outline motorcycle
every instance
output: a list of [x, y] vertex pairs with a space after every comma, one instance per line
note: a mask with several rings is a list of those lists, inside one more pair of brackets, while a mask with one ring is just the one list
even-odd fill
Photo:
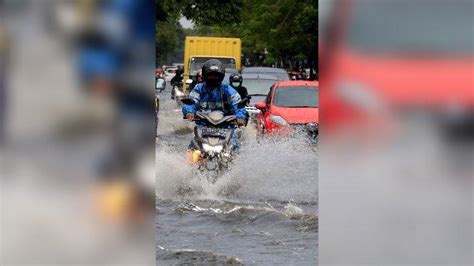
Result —
[[183, 79], [183, 74], [176, 74], [176, 75], [171, 81], [172, 90], [171, 91], [171, 99], [176, 101], [178, 105], [181, 104], [180, 100], [185, 96], [182, 79]]
[[172, 84], [171, 99], [177, 100], [176, 101], [176, 102], [179, 106], [181, 103], [181, 99], [186, 96], [185, 95], [183, 88], [182, 82], [177, 82]]
[[[196, 112], [194, 121], [199, 122], [194, 129], [194, 137], [191, 143], [191, 150], [189, 153], [189, 158], [192, 163], [197, 165], [197, 168], [200, 173], [206, 173], [207, 180], [211, 183], [215, 183], [218, 178], [229, 168], [235, 154], [232, 148], [232, 138], [237, 127], [235, 115], [226, 115], [221, 111], [214, 111], [207, 113], [200, 111]], [[194, 103], [190, 98], [182, 99], [182, 103], [187, 104], [192, 104]]]

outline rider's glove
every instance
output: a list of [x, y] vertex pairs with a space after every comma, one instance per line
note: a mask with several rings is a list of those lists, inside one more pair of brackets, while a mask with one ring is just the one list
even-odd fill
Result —
[[238, 126], [245, 126], [246, 125], [246, 121], [243, 119], [237, 119], [237, 122]]
[[186, 119], [190, 120], [191, 121], [195, 120], [194, 119], [194, 114], [192, 113], [187, 113], [186, 115]]

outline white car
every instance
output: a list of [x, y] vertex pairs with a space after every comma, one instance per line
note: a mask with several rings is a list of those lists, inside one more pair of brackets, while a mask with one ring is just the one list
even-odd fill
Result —
[[164, 70], [165, 74], [165, 80], [168, 82], [170, 82], [172, 78], [176, 75], [176, 72], [177, 68], [173, 67], [169, 67], [171, 68], [167, 68]]

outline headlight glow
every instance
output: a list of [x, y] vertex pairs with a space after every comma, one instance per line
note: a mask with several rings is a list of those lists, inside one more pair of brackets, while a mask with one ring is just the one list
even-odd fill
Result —
[[290, 124], [287, 121], [280, 116], [272, 115], [270, 115], [270, 119], [274, 122], [280, 125], [284, 126], [288, 126]]
[[216, 146], [212, 146], [208, 144], [203, 144], [203, 147], [204, 151], [211, 152], [219, 153], [220, 152], [223, 150], [223, 146], [221, 145]]

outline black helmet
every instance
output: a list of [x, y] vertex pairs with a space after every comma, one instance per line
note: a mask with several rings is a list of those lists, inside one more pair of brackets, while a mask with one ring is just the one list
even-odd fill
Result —
[[239, 87], [241, 86], [243, 81], [243, 77], [238, 73], [232, 73], [229, 78], [229, 82], [234, 88]]
[[[223, 80], [225, 75], [225, 68], [221, 62], [219, 60], [215, 59], [210, 59], [203, 64], [202, 71], [203, 80], [207, 83], [212, 86], [219, 86]], [[218, 82], [218, 84], [215, 84], [215, 82], [209, 80], [208, 78], [210, 74], [215, 74], [219, 77]]]

